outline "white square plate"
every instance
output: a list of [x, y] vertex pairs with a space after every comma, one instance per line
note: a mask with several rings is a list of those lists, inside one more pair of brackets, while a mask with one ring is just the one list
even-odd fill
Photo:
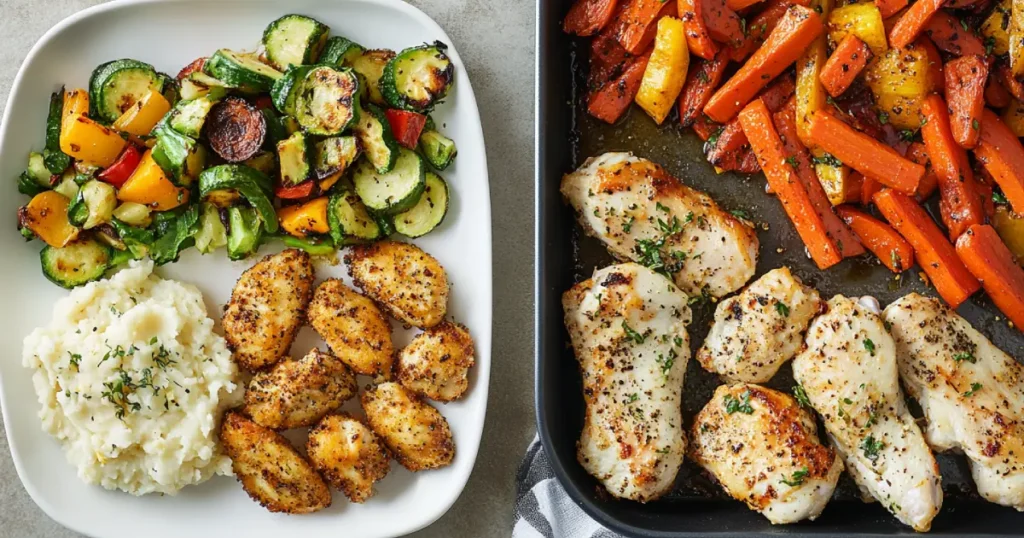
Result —
[[[29, 151], [42, 149], [48, 96], [62, 85], [85, 87], [92, 69], [101, 62], [127, 57], [143, 60], [172, 75], [188, 63], [219, 48], [255, 49], [267, 23], [289, 12], [310, 15], [330, 26], [332, 35], [343, 35], [367, 47], [399, 49], [437, 40], [447, 43], [457, 73], [453, 91], [433, 115], [444, 132], [458, 143], [459, 155], [453, 167], [443, 173], [450, 186], [453, 201], [446, 220], [436, 231], [414, 242], [443, 263], [453, 284], [448, 316], [467, 325], [476, 343], [476, 361], [466, 399], [438, 407], [450, 423], [456, 445], [455, 461], [447, 468], [413, 474], [393, 463], [391, 472], [378, 486], [378, 494], [363, 505], [352, 504], [336, 491], [332, 507], [319, 513], [301, 516], [273, 515], [248, 498], [234, 478], [218, 477], [173, 496], [133, 496], [81, 483], [55, 440], [42, 431], [30, 371], [21, 366], [22, 339], [34, 328], [48, 323], [55, 300], [67, 293], [46, 280], [39, 269], [40, 241], [25, 242], [11, 224], [0, 230], [0, 293], [4, 307], [0, 313], [0, 403], [14, 462], [28, 493], [49, 516], [65, 526], [91, 536], [122, 536], [126, 532], [142, 532], [149, 537], [220, 536], [383, 537], [408, 533], [428, 525], [442, 515], [460, 495], [474, 465], [484, 422], [490, 366], [492, 297], [489, 189], [483, 137], [477, 106], [467, 74], [452, 43], [440, 27], [419, 10], [396, 0], [317, 1], [231, 0], [129, 0], [100, 5], [66, 19], [44, 35], [29, 54], [17, 75], [0, 129], [0, 176], [7, 181], [0, 188], [0, 214], [13, 224], [15, 212], [27, 199], [16, 191], [15, 179], [24, 168]], [[196, 284], [204, 293], [210, 315], [218, 319], [238, 275], [255, 261], [230, 262], [222, 250], [204, 257], [192, 248], [177, 262], [158, 269], [160, 275]], [[310, 330], [304, 328], [291, 352], [297, 357], [319, 342]], [[318, 278], [348, 276], [344, 264], [317, 263]], [[404, 345], [414, 332], [396, 325], [395, 346]]]

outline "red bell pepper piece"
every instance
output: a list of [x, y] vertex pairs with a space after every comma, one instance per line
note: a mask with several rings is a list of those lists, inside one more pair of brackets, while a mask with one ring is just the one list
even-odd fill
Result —
[[265, 95], [260, 96], [255, 98], [253, 103], [255, 107], [259, 110], [267, 109], [273, 107], [273, 101], [269, 96]]
[[208, 58], [206, 57], [200, 57], [186, 66], [177, 74], [176, 78], [179, 82], [186, 78], [193, 73], [198, 71], [202, 71]]
[[393, 134], [399, 144], [410, 149], [416, 149], [420, 135], [426, 123], [427, 116], [409, 111], [394, 109], [386, 109], [385, 114]]
[[113, 164], [112, 164], [97, 175], [98, 179], [108, 183], [116, 188], [120, 189], [132, 174], [140, 163], [142, 155], [135, 145], [129, 144]]
[[301, 199], [310, 196], [312, 193], [315, 182], [311, 180], [307, 180], [295, 186], [287, 186], [277, 185], [275, 188], [275, 195], [281, 199]]

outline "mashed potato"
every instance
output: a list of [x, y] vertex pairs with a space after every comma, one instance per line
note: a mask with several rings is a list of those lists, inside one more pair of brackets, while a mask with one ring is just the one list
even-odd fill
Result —
[[237, 370], [224, 339], [213, 332], [214, 322], [207, 314], [201, 293], [193, 286], [152, 276], [152, 262], [136, 262], [107, 280], [91, 283], [75, 290], [56, 304], [50, 325], [34, 330], [24, 341], [23, 364], [35, 370], [33, 381], [41, 405], [42, 428], [60, 441], [82, 480], [111, 489], [119, 489], [138, 495], [154, 492], [173, 494], [186, 485], [201, 483], [216, 474], [231, 474], [230, 461], [217, 446], [217, 428], [223, 411], [240, 403], [243, 390], [236, 385]]

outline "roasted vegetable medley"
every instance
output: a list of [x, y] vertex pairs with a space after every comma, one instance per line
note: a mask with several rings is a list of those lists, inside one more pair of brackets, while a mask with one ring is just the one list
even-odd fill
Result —
[[138, 60], [120, 59], [96, 67], [86, 88], [53, 93], [46, 122], [45, 149], [30, 155], [27, 169], [18, 179], [18, 191], [32, 198], [18, 212], [18, 228], [24, 237], [45, 242], [41, 257], [44, 275], [67, 289], [98, 279], [113, 267], [147, 256], [159, 265], [177, 260], [182, 251], [193, 246], [206, 255], [224, 246], [231, 260], [245, 259], [273, 238], [315, 254], [331, 254], [342, 245], [379, 240], [395, 233], [417, 238], [439, 226], [448, 209], [448, 185], [438, 173], [450, 167], [456, 155], [456, 144], [440, 132], [429, 113], [445, 98], [454, 80], [454, 67], [443, 43], [424, 44], [399, 51], [368, 49], [341, 36], [329, 36], [328, 26], [303, 15], [286, 15], [268, 25], [256, 53], [222, 49], [190, 63], [173, 78]]
[[1011, 322], [1024, 329], [1024, 148], [1019, 138], [1024, 131], [1024, 0], [575, 0], [563, 23], [565, 33], [590, 37], [586, 113], [606, 123], [616, 123], [634, 102], [659, 125], [670, 118], [704, 139], [704, 154], [718, 172], [765, 173], [768, 190], [779, 199], [817, 267], [823, 271], [847, 258], [870, 253], [896, 274], [917, 266], [943, 299], [955, 308], [982, 287]]

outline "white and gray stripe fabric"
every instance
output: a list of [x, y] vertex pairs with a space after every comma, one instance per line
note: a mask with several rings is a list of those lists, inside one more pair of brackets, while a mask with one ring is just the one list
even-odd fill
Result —
[[515, 508], [515, 523], [512, 538], [621, 538], [618, 534], [611, 532], [589, 517], [568, 495], [553, 474], [539, 439], [535, 438], [531, 444], [517, 474], [517, 496]]

